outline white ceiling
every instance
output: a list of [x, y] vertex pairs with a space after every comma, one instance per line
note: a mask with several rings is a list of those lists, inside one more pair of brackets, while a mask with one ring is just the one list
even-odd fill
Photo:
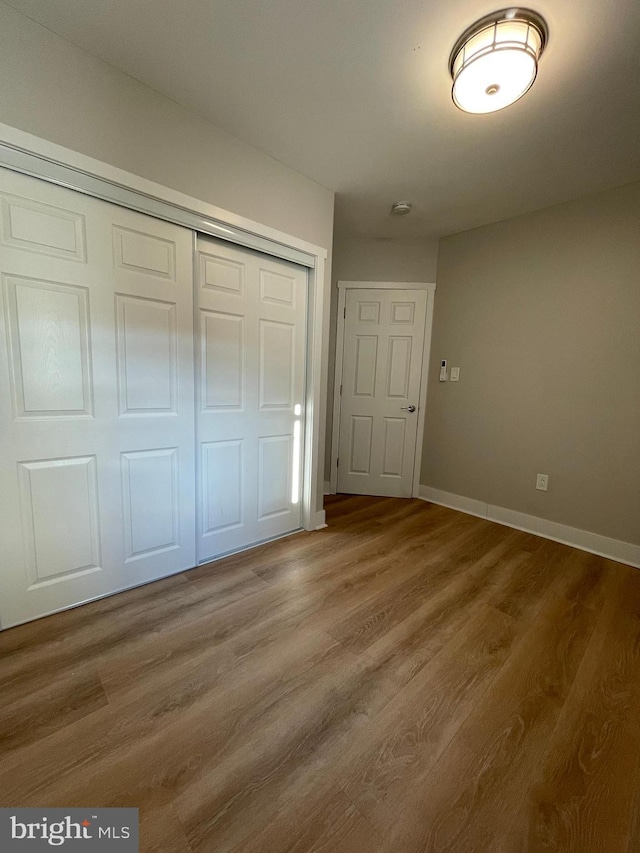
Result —
[[[136, 0], [9, 0], [9, 4], [61, 35], [337, 193], [336, 222], [342, 233], [383, 237], [448, 234], [640, 179], [640, 3], [636, 0], [530, 0], [549, 23], [550, 39], [534, 86], [523, 100], [494, 115], [474, 116], [461, 113], [451, 104], [448, 56], [455, 38], [473, 21], [501, 5], [481, 0]], [[415, 208], [409, 217], [391, 219], [388, 208], [395, 200], [410, 200]]]

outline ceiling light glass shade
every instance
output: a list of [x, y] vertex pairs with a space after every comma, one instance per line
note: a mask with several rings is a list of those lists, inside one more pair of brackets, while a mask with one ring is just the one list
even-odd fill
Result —
[[485, 113], [497, 111], [516, 101], [526, 93], [536, 78], [539, 59], [547, 42], [548, 30], [545, 21], [536, 13], [527, 9], [513, 8], [493, 13], [478, 21], [459, 38], [450, 56], [450, 69], [453, 80], [452, 96], [455, 104], [462, 110], [472, 113]]

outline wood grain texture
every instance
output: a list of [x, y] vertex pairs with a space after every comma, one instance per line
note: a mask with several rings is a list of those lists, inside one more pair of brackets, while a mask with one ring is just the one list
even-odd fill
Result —
[[635, 569], [424, 502], [339, 495], [327, 501], [329, 528], [280, 540], [162, 581], [0, 634], [0, 806], [135, 806], [140, 808], [142, 853], [421, 853], [640, 853], [640, 727], [640, 573]]
[[516, 824], [515, 833], [522, 849], [539, 852], [551, 849], [560, 851], [579, 850], [588, 853], [606, 849], [610, 853], [626, 853], [629, 843], [629, 826], [632, 819], [640, 777], [640, 728], [637, 721], [640, 708], [640, 592], [635, 578], [618, 575], [616, 593], [605, 602], [604, 613], [595, 630], [589, 648], [567, 698], [548, 746], [545, 758], [532, 780], [529, 796]]

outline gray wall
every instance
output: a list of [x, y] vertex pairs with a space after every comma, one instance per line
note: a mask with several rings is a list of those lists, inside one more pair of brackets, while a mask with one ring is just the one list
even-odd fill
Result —
[[338, 280], [435, 282], [437, 262], [438, 244], [437, 238], [379, 239], [345, 237], [336, 232], [334, 239], [334, 271], [332, 277], [335, 284]]
[[333, 193], [234, 137], [79, 48], [0, 2], [0, 121], [207, 202], [330, 249], [333, 236]]
[[329, 346], [329, 382], [328, 386], [326, 455], [325, 460], [325, 481], [330, 479], [330, 454], [333, 408], [333, 397], [338, 297], [337, 282], [341, 280], [356, 281], [385, 281], [434, 282], [436, 275], [438, 244], [437, 238], [378, 239], [346, 237], [336, 231], [334, 238], [332, 276], [330, 341]]
[[[440, 240], [422, 476], [422, 484], [632, 543], [640, 543], [640, 187], [637, 183]], [[438, 383], [438, 361], [443, 358], [461, 369], [460, 383]], [[549, 474], [549, 492], [535, 491], [536, 473]]]

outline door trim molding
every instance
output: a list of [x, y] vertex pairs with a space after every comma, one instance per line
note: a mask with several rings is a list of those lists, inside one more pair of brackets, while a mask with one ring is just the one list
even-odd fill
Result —
[[365, 289], [410, 290], [428, 291], [420, 386], [418, 416], [412, 487], [412, 497], [419, 497], [421, 463], [426, 407], [429, 362], [431, 343], [434, 297], [437, 283], [425, 282], [413, 282], [345, 281], [341, 280], [337, 283], [339, 295], [338, 306], [334, 387], [329, 494], [337, 494], [339, 437], [341, 416], [341, 399], [340, 388], [342, 383], [344, 346], [346, 298], [348, 290]]
[[341, 281], [337, 282], [338, 291], [345, 291], [348, 289], [388, 289], [419, 290], [426, 290], [434, 292], [436, 289], [436, 283], [418, 282], [408, 282], [396, 281], [392, 282], [372, 281]]
[[[322, 421], [323, 405], [321, 379], [328, 362], [328, 347], [325, 343], [328, 300], [325, 269], [328, 253], [326, 249], [224, 209], [195, 198], [0, 122], [0, 167], [4, 167], [126, 207], [133, 201], [135, 210], [220, 238], [287, 259], [308, 267], [309, 308], [307, 342], [306, 401], [302, 502], [302, 523], [305, 530], [314, 530], [325, 526], [325, 513], [323, 507], [323, 485], [324, 425]], [[235, 237], [253, 238], [253, 243], [243, 242]]]
[[79, 155], [69, 150], [0, 124], [0, 166], [118, 205], [224, 240], [311, 268], [315, 266], [317, 249], [327, 256], [327, 252], [252, 221], [176, 192], [101, 162]]
[[17, 147], [0, 142], [0, 166], [116, 205], [178, 225], [203, 234], [310, 268], [315, 267], [315, 256], [251, 232], [202, 215], [193, 209], [167, 203], [161, 199], [94, 175], [77, 168], [68, 166]]

